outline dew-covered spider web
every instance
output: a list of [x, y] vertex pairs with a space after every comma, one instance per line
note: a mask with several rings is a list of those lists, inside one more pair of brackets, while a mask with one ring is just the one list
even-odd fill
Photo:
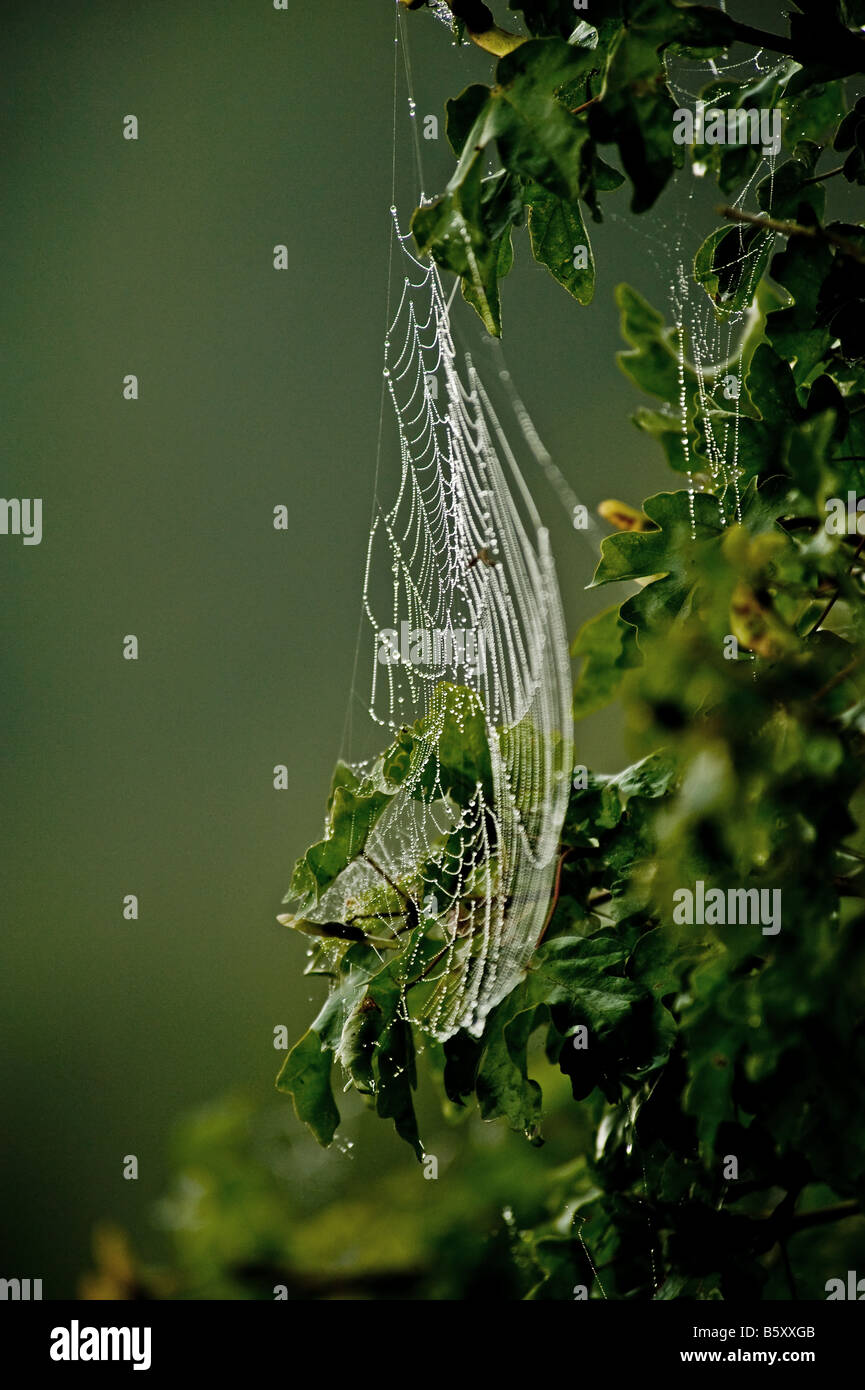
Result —
[[[470, 356], [459, 362], [438, 268], [412, 255], [393, 209], [395, 239], [406, 274], [386, 339], [384, 375], [397, 435], [400, 465], [391, 498], [377, 503], [370, 531], [363, 594], [370, 673], [369, 715], [397, 750], [387, 764], [360, 764], [354, 771], [370, 787], [385, 774], [400, 783], [365, 843], [363, 855], [347, 868], [317, 905], [324, 921], [364, 920], [383, 949], [390, 933], [412, 944], [400, 969], [400, 982], [416, 984], [422, 943], [427, 943], [423, 988], [402, 991], [405, 1014], [442, 1039], [460, 1028], [479, 1035], [488, 1011], [512, 989], [526, 967], [546, 923], [573, 760], [569, 658], [562, 608], [549, 541], [518, 464]], [[437, 943], [430, 965], [428, 942]]]
[[[513, 405], [515, 442], [509, 442], [470, 352], [457, 352], [451, 325], [451, 308], [436, 265], [413, 255], [411, 236], [400, 227], [396, 206], [397, 66], [394, 62], [394, 185], [388, 319], [384, 348], [384, 415], [363, 585], [361, 633], [353, 696], [362, 690], [364, 664], [369, 674], [363, 705], [376, 741], [364, 735], [364, 746], [389, 748], [384, 756], [342, 764], [337, 776], [360, 808], [348, 863], [323, 892], [295, 907], [310, 924], [340, 924], [363, 937], [388, 965], [399, 991], [402, 1016], [441, 1040], [462, 1028], [480, 1036], [487, 1014], [518, 983], [543, 933], [549, 910], [573, 765], [570, 663], [562, 607], [549, 540], [518, 462], [517, 449], [540, 466], [567, 506], [577, 503], [541, 444], [500, 358], [498, 376]], [[423, 181], [409, 56], [397, 25], [395, 45], [402, 50], [417, 177], [423, 203]], [[350, 715], [351, 740], [359, 739]]]
[[[748, 351], [758, 334], [764, 308], [754, 298], [769, 261], [775, 234], [760, 228], [763, 212], [754, 194], [763, 179], [770, 189], [763, 206], [771, 205], [777, 156], [764, 150], [753, 171], [729, 201], [728, 221], [713, 234], [714, 269], [718, 272], [711, 291], [696, 280], [694, 259], [683, 257], [683, 227], [665, 229], [664, 248], [668, 263], [672, 246], [675, 269], [668, 296], [674, 323], [673, 340], [678, 359], [680, 421], [683, 453], [691, 502], [692, 535], [695, 528], [694, 493], [707, 492], [717, 496], [720, 526], [742, 517], [740, 427]], [[720, 66], [715, 61], [671, 64], [668, 79], [678, 108], [694, 107], [706, 82], [712, 79], [722, 90], [724, 81], [747, 82], [757, 93], [784, 67], [758, 53]], [[689, 213], [693, 213], [696, 189], [708, 170], [696, 159], [690, 163]], [[694, 458], [691, 434], [698, 425], [699, 455]], [[688, 398], [693, 391], [696, 400], [690, 412]], [[723, 107], [725, 99], [719, 94], [717, 101]]]

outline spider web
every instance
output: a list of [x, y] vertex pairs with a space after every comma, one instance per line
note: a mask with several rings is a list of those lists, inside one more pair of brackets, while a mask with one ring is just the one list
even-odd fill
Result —
[[[406, 271], [395, 314], [386, 336], [384, 376], [396, 423], [401, 468], [392, 501], [375, 503], [362, 594], [371, 667], [369, 716], [407, 749], [399, 786], [366, 842], [364, 856], [348, 867], [318, 905], [323, 920], [374, 922], [382, 947], [390, 930], [401, 945], [410, 926], [416, 927], [400, 971], [404, 1014], [440, 1039], [462, 1027], [479, 1036], [487, 1014], [522, 977], [547, 917], [573, 761], [570, 671], [564, 620], [549, 542], [514, 454], [469, 354], [459, 361], [438, 269], [411, 254], [392, 207], [396, 243]], [[410, 995], [406, 987], [425, 939], [437, 944], [421, 988]], [[372, 764], [355, 765], [356, 776], [370, 779]]]
[[[754, 236], [754, 224], [732, 223], [727, 240], [727, 257], [732, 244], [735, 252], [724, 267], [728, 283], [724, 298], [742, 300], [743, 308], [728, 312], [717, 312], [703, 288], [694, 281], [693, 263], [683, 260], [681, 227], [675, 237], [677, 265], [670, 291], [679, 368], [680, 408], [683, 450], [687, 462], [692, 463], [686, 399], [686, 372], [689, 368], [696, 375], [697, 411], [703, 422], [705, 457], [701, 456], [687, 472], [693, 536], [695, 532], [694, 495], [699, 490], [717, 495], [721, 527], [742, 519], [739, 447], [746, 343], [762, 314], [754, 298], [768, 260], [764, 242]], [[693, 106], [707, 77], [761, 80], [781, 65], [767, 59], [759, 51], [747, 58], [719, 65], [714, 59], [691, 68], [679, 63], [667, 74], [678, 107]], [[744, 212], [757, 184], [767, 175], [773, 191], [777, 156], [764, 153], [750, 177], [744, 182], [731, 205], [733, 212]], [[707, 168], [696, 160], [690, 167], [697, 180], [704, 176]], [[732, 491], [732, 507], [724, 507], [726, 492]], [[694, 90], [685, 83], [696, 76], [699, 85]]]

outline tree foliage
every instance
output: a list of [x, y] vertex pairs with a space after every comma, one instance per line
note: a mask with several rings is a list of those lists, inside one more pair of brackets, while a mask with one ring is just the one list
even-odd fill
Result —
[[[640, 760], [619, 773], [576, 776], [562, 836], [559, 877], [547, 930], [522, 981], [490, 1015], [480, 1040], [461, 1034], [424, 1049], [444, 1097], [541, 1142], [545, 1107], [537, 1069], [560, 1073], [594, 1136], [558, 1194], [558, 1208], [520, 1235], [526, 1292], [537, 1298], [570, 1298], [576, 1284], [602, 1297], [587, 1250], [610, 1298], [759, 1297], [780, 1258], [790, 1272], [786, 1295], [824, 1296], [814, 1284], [814, 1238], [830, 1206], [845, 1220], [865, 1199], [865, 841], [862, 830], [865, 717], [865, 614], [859, 532], [833, 535], [825, 525], [828, 499], [865, 494], [865, 226], [825, 220], [826, 176], [865, 184], [865, 109], [852, 80], [865, 69], [859, 0], [800, 1], [787, 34], [765, 35], [715, 9], [668, 0], [628, 0], [596, 25], [576, 21], [567, 3], [517, 4], [532, 35], [499, 56], [490, 86], [475, 84], [448, 103], [447, 131], [457, 163], [443, 196], [414, 213], [417, 248], [454, 273], [490, 332], [501, 332], [501, 281], [513, 262], [512, 231], [528, 215], [530, 252], [582, 306], [592, 300], [594, 253], [577, 272], [572, 249], [602, 217], [604, 196], [628, 180], [635, 215], [654, 205], [680, 164], [666, 64], [677, 55], [713, 56], [739, 41], [775, 51], [778, 65], [758, 85], [713, 84], [704, 97], [728, 107], [781, 107], [786, 147], [781, 165], [757, 192], [763, 216], [745, 230], [757, 272], [741, 284], [732, 271], [743, 233], [725, 221], [695, 252], [694, 275], [721, 319], [759, 305], [758, 328], [745, 340], [736, 484], [693, 492], [683, 485], [687, 468], [712, 484], [708, 439], [735, 425], [734, 409], [715, 392], [702, 407], [693, 373], [680, 382], [674, 335], [661, 314], [627, 285], [617, 291], [625, 348], [619, 363], [643, 396], [634, 423], [661, 446], [672, 471], [671, 489], [644, 500], [640, 525], [605, 538], [592, 584], [631, 587], [576, 635], [578, 719], [618, 699]], [[324, 933], [299, 912], [291, 924], [316, 937], [308, 973], [325, 977], [330, 991], [317, 1017], [290, 1054], [277, 1081], [320, 1141], [329, 1144], [340, 1120], [330, 1080], [334, 1066], [423, 1158], [413, 1102], [416, 1039], [400, 1008], [401, 988], [422, 996], [432, 958], [413, 921], [386, 953], [370, 939], [411, 899], [412, 877], [379, 893], [370, 930], [337, 923]], [[321, 891], [356, 858], [404, 772], [418, 728], [403, 730], [362, 780], [342, 766], [335, 775], [324, 838], [297, 863], [291, 889], [312, 909]], [[776, 935], [752, 926], [676, 924], [673, 894], [699, 881], [719, 890], [780, 890], [784, 919]], [[482, 743], [469, 724], [441, 742], [453, 796], [459, 801], [484, 775]], [[751, 146], [696, 149], [725, 195], [751, 175], [760, 156]], [[452, 4], [455, 19], [485, 48], [484, 6]], [[834, 149], [844, 164], [821, 174]]]

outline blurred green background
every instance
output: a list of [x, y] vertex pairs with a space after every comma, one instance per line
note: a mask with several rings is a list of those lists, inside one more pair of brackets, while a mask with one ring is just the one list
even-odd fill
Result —
[[[150, 1216], [168, 1181], [171, 1131], [184, 1112], [238, 1089], [290, 1136], [291, 1162], [281, 1175], [299, 1207], [322, 1210], [336, 1193], [361, 1193], [381, 1168], [421, 1184], [419, 1167], [389, 1126], [348, 1104], [343, 1149], [322, 1155], [275, 1092], [274, 1025], [299, 1036], [322, 995], [320, 983], [303, 979], [304, 944], [274, 922], [294, 859], [318, 833], [350, 696], [378, 427], [391, 185], [394, 8], [385, 0], [273, 9], [270, 0], [61, 0], [36, 5], [10, 0], [5, 7], [3, 282], [6, 350], [2, 379], [5, 495], [44, 498], [44, 540], [37, 548], [3, 537], [4, 837], [2, 966], [3, 1274], [43, 1278], [45, 1298], [72, 1296], [100, 1218], [128, 1227], [145, 1256], [158, 1258], [165, 1238]], [[633, 223], [623, 191], [615, 215], [594, 236], [599, 278], [595, 305], [581, 311], [527, 254], [524, 231], [504, 294], [505, 348], [513, 377], [555, 461], [588, 507], [611, 495], [635, 502], [669, 481], [659, 453], [629, 422], [640, 401], [613, 361], [620, 344], [612, 287], [627, 279], [666, 311], [674, 234], [693, 193], [681, 178], [656, 215]], [[489, 60], [425, 14], [407, 16], [418, 114], [439, 114], [441, 139], [424, 143], [426, 193], [440, 192], [452, 165], [442, 123], [444, 99], [490, 74]], [[527, 1165], [572, 1159], [579, 1131], [562, 1122], [542, 1156], [498, 1127], [443, 1130], [436, 1103], [426, 1100], [427, 1144], [466, 1183], [485, 1146], [504, 1147], [516, 1186]], [[570, 632], [609, 599], [585, 593], [594, 558], [536, 469], [529, 480], [552, 531]], [[580, 760], [610, 770], [622, 761], [617, 721], [608, 714], [581, 727]], [[401, 79], [397, 106], [398, 200], [404, 226], [418, 193], [408, 159], [409, 114]], [[480, 323], [458, 301], [460, 339], [485, 362]], [[382, 486], [386, 496], [396, 474], [394, 433], [385, 414]], [[690, 247], [712, 226], [711, 190], [704, 190]], [[122, 638], [138, 635], [140, 660], [122, 661]], [[288, 764], [290, 790], [272, 789], [274, 764]], [[273, 244], [289, 246], [290, 269], [273, 270]], [[123, 1181], [123, 1155], [138, 1155], [139, 1181]], [[140, 400], [122, 399], [125, 374], [139, 375]], [[272, 508], [290, 507], [289, 532], [273, 530]], [[138, 894], [140, 920], [124, 922], [122, 900]], [[140, 119], [137, 143], [121, 138], [126, 113]], [[776, 5], [747, 5], [754, 23], [778, 14]]]

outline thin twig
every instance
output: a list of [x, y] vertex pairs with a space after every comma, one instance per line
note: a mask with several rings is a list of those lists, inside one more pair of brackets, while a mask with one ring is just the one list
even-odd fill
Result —
[[807, 41], [801, 42], [791, 36], [787, 38], [728, 17], [736, 39], [759, 49], [766, 49], [791, 56], [803, 65], [825, 62], [838, 69], [838, 76], [848, 76], [865, 70], [865, 48], [860, 35], [845, 28], [837, 22], [823, 29], [818, 25], [810, 27]]
[[819, 183], [843, 173], [846, 165], [842, 164], [822, 174], [816, 175], [810, 178], [803, 180], [801, 186], [804, 187]]
[[363, 920], [381, 920], [389, 918], [395, 918], [404, 920], [406, 914], [403, 912], [379, 911], [381, 912], [361, 913], [355, 914], [346, 920], [346, 925], [350, 925]]
[[396, 884], [382, 867], [364, 850], [363, 857], [384, 879], [388, 884], [398, 895], [404, 902], [413, 902], [409, 895]]
[[796, 222], [782, 221], [769, 217], [763, 217], [739, 208], [724, 205], [717, 208], [719, 214], [730, 220], [756, 226], [761, 229], [780, 233], [788, 237], [797, 236], [826, 241], [833, 245], [843, 254], [865, 264], [865, 250], [847, 238], [819, 225], [807, 226]]
[[811, 702], [816, 703], [838, 685], [859, 666], [865, 657], [865, 653], [862, 653], [841, 670], [817, 692], [811, 698]]
[[442, 949], [433, 956], [421, 972], [410, 980], [406, 982], [405, 986], [406, 990], [416, 984], [424, 978], [432, 967], [442, 958], [452, 946], [453, 942], [448, 942]]
[[860, 899], [865, 898], [865, 884], [858, 884], [849, 875], [836, 875], [833, 880], [833, 886], [839, 896]]
[[549, 926], [560, 896], [560, 892], [562, 868], [565, 860], [574, 851], [572, 846], [563, 851], [559, 858], [553, 892], [548, 912], [539, 936], [535, 945], [535, 950], [539, 947]]
[[[840, 591], [840, 587], [836, 585], [835, 591], [820, 616], [814, 627], [808, 635], [810, 636], [817, 632], [821, 625], [828, 615], [838, 598]], [[856, 561], [865, 545], [865, 535], [863, 535], [854, 553], [848, 573], [851, 573]]]
[[850, 1200], [833, 1205], [803, 1212], [793, 1217], [791, 1227], [794, 1232], [816, 1226], [829, 1224], [861, 1214], [861, 1206], [857, 1200]]

